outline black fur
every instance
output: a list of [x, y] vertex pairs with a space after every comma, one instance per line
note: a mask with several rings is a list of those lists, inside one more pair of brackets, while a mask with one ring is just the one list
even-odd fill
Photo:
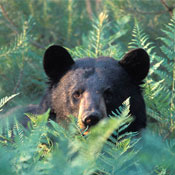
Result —
[[[93, 58], [86, 58], [73, 61], [69, 53], [62, 47], [54, 45], [47, 49], [44, 56], [44, 62], [43, 60], [44, 69], [50, 81], [50, 87], [40, 104], [36, 107], [30, 110], [30, 112], [37, 113], [43, 113], [49, 108], [51, 108], [50, 118], [58, 122], [66, 121], [68, 120], [67, 115], [71, 114], [78, 118], [81, 103], [81, 99], [77, 100], [73, 99], [73, 96], [76, 91], [80, 91], [78, 95], [86, 100], [89, 106], [104, 117], [106, 117], [113, 114], [111, 112], [116, 110], [129, 96], [130, 98], [130, 112], [135, 118], [134, 122], [129, 126], [128, 131], [138, 131], [146, 126], [146, 115], [144, 99], [141, 93], [141, 89], [139, 85], [143, 83], [143, 79], [147, 76], [150, 64], [148, 54], [142, 49], [136, 49], [129, 52], [119, 61], [109, 57], [101, 57], [97, 59]], [[106, 111], [101, 112], [99, 104], [103, 104], [104, 101]]]

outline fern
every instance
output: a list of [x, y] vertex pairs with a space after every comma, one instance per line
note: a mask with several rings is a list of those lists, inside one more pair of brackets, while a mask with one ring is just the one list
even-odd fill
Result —
[[[154, 50], [155, 46], [156, 45], [152, 42], [150, 42], [150, 40], [147, 34], [145, 34], [143, 30], [139, 25], [137, 21], [135, 19], [135, 23], [132, 34], [132, 39], [130, 43], [129, 44], [129, 48], [133, 48], [131, 49], [138, 48], [142, 48], [146, 50], [150, 57], [151, 65], [149, 74], [152, 75], [153, 73], [157, 73], [157, 69], [158, 70], [160, 66], [163, 62], [162, 58], [158, 56]], [[155, 74], [158, 76], [160, 75]]]
[[174, 95], [175, 91], [175, 14], [168, 25], [166, 25], [166, 29], [162, 30], [163, 32], [166, 36], [166, 38], [164, 37], [160, 37], [160, 39], [163, 43], [165, 45], [161, 46], [161, 50], [166, 56], [166, 61], [164, 64], [165, 70], [166, 68], [166, 73], [165, 75], [166, 79], [165, 83], [167, 84], [170, 89], [171, 94], [170, 95], [170, 109], [171, 125], [173, 126], [172, 130], [174, 130], [175, 124], [175, 117], [174, 119], [175, 112], [174, 114], [175, 108], [175, 99]]
[[[173, 134], [174, 128], [174, 91], [174, 56], [175, 58], [174, 51], [174, 36], [175, 31], [174, 30], [174, 22], [173, 18], [167, 26], [167, 30], [163, 30], [167, 37], [162, 37], [160, 38], [164, 45], [160, 47], [162, 51], [167, 56], [167, 60], [159, 56], [153, 51], [155, 47], [153, 43], [149, 41], [149, 37], [145, 34], [136, 21], [133, 31], [133, 38], [129, 45], [130, 48], [142, 47], [147, 51], [150, 56], [151, 61], [150, 76], [146, 79], [145, 88], [145, 97], [147, 105], [147, 110], [149, 115], [153, 118], [158, 121], [161, 129], [158, 132], [166, 137]], [[167, 135], [165, 130], [169, 129], [169, 134]]]
[[[26, 135], [21, 134], [20, 130], [14, 135], [13, 142], [6, 140], [6, 144], [0, 142], [0, 155], [1, 153], [0, 166], [0, 172], [7, 172], [10, 174], [35, 174], [39, 175], [48, 174], [54, 174], [55, 172], [58, 174], [101, 174], [134, 174], [138, 175], [142, 174], [144, 175], [149, 174], [154, 171], [158, 173], [165, 171], [170, 172], [168, 173], [174, 172], [173, 164], [174, 160], [174, 149], [175, 143], [172, 139], [171, 143], [165, 142], [167, 143], [162, 142], [161, 138], [155, 137], [150, 133], [146, 132], [141, 140], [137, 138], [132, 138], [131, 136], [123, 138], [121, 141], [114, 144], [105, 141], [113, 131], [126, 122], [131, 121], [128, 117], [129, 107], [127, 103], [125, 107], [118, 111], [117, 117], [102, 121], [97, 126], [93, 127], [87, 138], [82, 139], [82, 136], [78, 137], [72, 131], [72, 127], [69, 129], [65, 129], [53, 121], [49, 121], [49, 126], [46, 120], [48, 113], [39, 116], [38, 120], [31, 123], [32, 126], [30, 132]], [[154, 159], [152, 163], [148, 164], [146, 160]], [[5, 148], [6, 156], [4, 158], [4, 150]], [[163, 156], [162, 160], [159, 156]], [[8, 164], [10, 164], [10, 168], [8, 168]], [[4, 144], [4, 148], [1, 147]]]
[[[106, 13], [100, 13], [98, 17], [99, 18], [94, 18], [92, 26], [93, 28], [93, 30], [89, 32], [88, 38], [87, 36], [84, 36], [83, 39], [83, 46], [86, 46], [84, 47], [76, 47], [76, 52], [73, 52], [73, 55], [77, 57], [82, 57], [86, 56], [91, 57], [99, 57], [97, 56], [101, 55], [102, 48], [104, 47], [104, 31], [107, 24], [107, 17], [108, 17]], [[75, 53], [79, 55], [74, 55]]]
[[133, 29], [132, 36], [133, 37], [130, 43], [129, 44], [129, 48], [136, 48], [140, 47], [145, 49], [145, 51], [146, 49], [149, 54], [154, 48], [152, 45], [154, 44], [150, 42], [148, 42], [149, 40], [148, 36], [146, 35], [140, 27], [137, 21], [135, 19], [135, 25]]
[[165, 60], [162, 65], [163, 69], [163, 71], [160, 71], [160, 76], [164, 79], [163, 84], [164, 82], [164, 87], [163, 89], [164, 93], [161, 92], [161, 96], [163, 97], [161, 101], [161, 105], [164, 106], [162, 110], [159, 106], [159, 108], [164, 120], [164, 124], [162, 121], [162, 128], [165, 128], [169, 130], [169, 132], [165, 137], [172, 135], [175, 129], [175, 117], [174, 119], [175, 113], [175, 105], [174, 107], [175, 100], [174, 95], [175, 77], [175, 52], [175, 47], [174, 49], [175, 42], [174, 37], [175, 39], [175, 17], [173, 16], [170, 22], [166, 25], [166, 29], [162, 30], [165, 35], [164, 37], [160, 37], [159, 39], [161, 40], [163, 45], [160, 48], [164, 55], [164, 60]]
[[22, 33], [18, 35], [17, 36], [15, 40], [15, 42], [12, 42], [14, 43], [10, 45], [12, 46], [7, 46], [3, 48], [0, 49], [0, 59], [2, 59], [4, 57], [8, 58], [10, 54], [16, 54], [20, 52], [26, 48], [27, 48], [28, 44], [28, 43], [30, 39], [28, 34], [32, 25], [31, 18], [29, 18], [29, 20], [24, 22], [23, 29], [22, 28]]
[[100, 52], [102, 48], [102, 39], [104, 38], [103, 34], [104, 36], [104, 32], [103, 31], [105, 26], [104, 23], [107, 18], [107, 15], [105, 13], [101, 13], [99, 16], [99, 20], [97, 20], [97, 24], [96, 22], [93, 26], [96, 30], [96, 31], [94, 34], [93, 32], [89, 35], [93, 38], [91, 38], [92, 42], [92, 46], [95, 50], [95, 53], [96, 57], [97, 57], [102, 54]]
[[[30, 173], [42, 174], [42, 172], [48, 172], [48, 174], [53, 174], [54, 171], [59, 172], [63, 174], [78, 174], [90, 174], [98, 169], [95, 165], [96, 159], [100, 158], [101, 151], [107, 139], [112, 133], [116, 129], [122, 124], [131, 120], [127, 117], [129, 109], [127, 105], [126, 109], [121, 112], [121, 118], [118, 119], [114, 118], [100, 122], [97, 126], [93, 128], [86, 139], [82, 139], [82, 136], [78, 137], [72, 130], [66, 130], [53, 121], [49, 121], [49, 126], [47, 122], [48, 112], [45, 114], [33, 117], [29, 116], [32, 119], [30, 132], [26, 135], [23, 130], [19, 123], [15, 119], [15, 124], [12, 130], [6, 124], [7, 133], [4, 138], [1, 137], [2, 142], [0, 142], [0, 145], [3, 143], [4, 145], [8, 146], [7, 154], [9, 154], [11, 158], [11, 163], [12, 169], [11, 171], [17, 174]], [[126, 151], [128, 146], [129, 142], [124, 146]], [[13, 153], [12, 155], [10, 151], [14, 149]], [[0, 148], [0, 152], [2, 151], [1, 146]], [[94, 157], [95, 153], [97, 155]], [[98, 167], [101, 169], [103, 167]], [[112, 145], [115, 147], [115, 144]]]
[[98, 17], [93, 19], [92, 30], [90, 31], [89, 32], [87, 36], [83, 35], [83, 39], [82, 37], [83, 42], [81, 46], [75, 47], [75, 49], [69, 50], [72, 56], [76, 58], [90, 57], [94, 57], [96, 58], [100, 56], [104, 56], [113, 57], [120, 60], [124, 53], [124, 48], [120, 41], [119, 43], [118, 41], [123, 35], [127, 33], [128, 29], [126, 29], [127, 22], [129, 21], [129, 17], [122, 18], [123, 23], [119, 22], [121, 21], [116, 22], [109, 22], [107, 13], [100, 13]]
[[16, 96], [20, 94], [18, 93], [16, 94], [14, 94], [8, 97], [5, 97], [0, 100], [0, 111], [4, 110], [1, 108], [8, 102]]
[[[42, 91], [46, 87], [43, 82], [44, 76], [41, 70], [41, 58], [44, 51], [39, 49], [44, 47], [50, 43], [57, 43], [69, 47], [77, 47], [69, 49], [74, 58], [108, 56], [120, 59], [124, 54], [128, 42], [129, 34], [132, 24], [131, 14], [137, 16], [137, 20], [142, 19], [140, 23], [136, 21], [132, 34], [132, 39], [129, 44], [129, 48], [143, 47], [151, 57], [151, 66], [149, 74], [145, 81], [144, 90], [148, 116], [148, 129], [142, 132], [142, 138], [138, 137], [137, 133], [128, 133], [118, 138], [119, 132], [126, 128], [131, 119], [127, 117], [129, 109], [126, 104], [124, 109], [115, 110], [111, 119], [102, 121], [96, 127], [92, 128], [92, 132], [83, 137], [80, 130], [77, 126], [76, 120], [71, 123], [69, 127], [65, 129], [53, 121], [47, 121], [48, 117], [48, 113], [38, 116], [28, 115], [31, 120], [30, 127], [27, 132], [15, 118], [19, 116], [12, 114], [13, 121], [7, 120], [1, 120], [0, 125], [0, 174], [8, 174], [12, 175], [19, 174], [26, 175], [30, 174], [45, 175], [56, 174], [75, 175], [84, 174], [88, 175], [92, 174], [121, 175], [125, 174], [130, 175], [174, 175], [175, 169], [174, 165], [175, 159], [175, 142], [174, 138], [175, 122], [175, 98], [174, 94], [175, 82], [175, 47], [174, 39], [175, 37], [175, 18], [173, 17], [169, 24], [165, 25], [164, 30], [162, 30], [163, 36], [153, 43], [150, 39], [154, 35], [160, 36], [159, 27], [170, 17], [163, 12], [161, 3], [153, 2], [150, 4], [145, 1], [128, 0], [127, 3], [123, 1], [89, 1], [91, 6], [87, 7], [86, 1], [53, 1], [31, 0], [30, 3], [26, 0], [18, 2], [11, 0], [3, 0], [0, 5], [1, 11], [0, 19], [1, 23], [1, 47], [0, 54], [1, 66], [0, 73], [1, 81], [0, 90], [2, 95], [10, 93], [15, 94], [19, 91], [30, 100], [30, 94], [36, 94], [40, 96]], [[4, 106], [11, 98], [7, 97], [0, 100], [0, 113]], [[36, 37], [31, 37], [30, 33], [33, 23], [29, 16], [32, 16], [37, 24], [32, 32]], [[91, 21], [88, 16], [86, 8], [90, 8], [92, 13], [95, 17]], [[113, 143], [105, 141], [112, 132], [116, 137], [110, 138]], [[14, 33], [14, 26], [19, 32], [16, 37]], [[169, 0], [169, 7], [173, 6], [173, 0]], [[158, 135], [153, 132], [148, 132], [150, 128], [158, 133]], [[161, 45], [161, 54], [156, 46]], [[151, 32], [150, 38], [144, 31]], [[4, 44], [13, 39], [9, 45]], [[20, 99], [22, 104], [24, 104], [24, 99]], [[126, 9], [129, 15], [125, 16]], [[105, 11], [105, 13], [98, 13], [101, 11]], [[156, 11], [153, 7], [158, 7]], [[149, 12], [149, 16], [144, 14]], [[32, 43], [34, 39], [37, 43]], [[141, 27], [141, 23], [145, 28]], [[59, 5], [59, 12], [57, 8]]]

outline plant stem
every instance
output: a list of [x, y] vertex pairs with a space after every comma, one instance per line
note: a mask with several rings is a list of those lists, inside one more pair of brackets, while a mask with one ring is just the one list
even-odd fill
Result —
[[70, 41], [70, 37], [72, 32], [72, 7], [73, 3], [72, 0], [69, 0], [68, 3], [68, 22], [67, 35], [67, 41]]
[[94, 48], [96, 48], [95, 51], [96, 56], [99, 56], [101, 44], [100, 45], [101, 40], [99, 39], [101, 39], [101, 35], [103, 28], [103, 24], [106, 19], [107, 19], [107, 15], [104, 13], [100, 13], [99, 17], [99, 21], [97, 31], [97, 32], [96, 47]]
[[172, 79], [173, 77], [172, 81], [171, 96], [170, 111], [171, 122], [169, 123], [171, 124], [170, 129], [172, 133], [174, 129], [175, 129], [174, 124], [174, 118], [173, 120], [174, 114], [173, 116], [174, 112], [173, 114], [174, 108], [174, 98], [175, 84], [175, 53], [174, 55], [175, 51], [175, 25], [174, 27], [174, 34], [173, 43], [172, 48], [173, 46], [173, 53], [172, 51], [173, 55], [173, 66]]

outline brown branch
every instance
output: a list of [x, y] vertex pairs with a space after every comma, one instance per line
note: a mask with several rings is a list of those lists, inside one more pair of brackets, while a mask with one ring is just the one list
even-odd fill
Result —
[[160, 0], [162, 4], [169, 13], [171, 17], [173, 15], [173, 11], [174, 7], [169, 7], [164, 0]]
[[2, 4], [0, 4], [0, 7], [2, 14], [6, 20], [10, 23], [11, 27], [10, 25], [11, 30], [15, 32], [17, 35], [19, 32], [16, 25], [14, 23], [9, 17]]
[[132, 9], [128, 9], [129, 12], [139, 14], [137, 13], [142, 14], [151, 14], [149, 15], [154, 14], [152, 15], [157, 14], [161, 14], [167, 12], [166, 10], [162, 11], [164, 10], [160, 11], [154, 12], [142, 11], [141, 11], [137, 9], [131, 10]]
[[90, 0], [86, 0], [85, 2], [86, 4], [86, 8], [89, 18], [92, 19], [92, 10]]

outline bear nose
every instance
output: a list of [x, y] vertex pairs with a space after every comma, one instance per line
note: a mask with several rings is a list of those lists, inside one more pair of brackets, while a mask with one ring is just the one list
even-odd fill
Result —
[[90, 114], [83, 119], [83, 122], [86, 127], [88, 127], [86, 126], [90, 127], [97, 124], [98, 123], [100, 119], [100, 115], [97, 113], [93, 113], [91, 114]]

